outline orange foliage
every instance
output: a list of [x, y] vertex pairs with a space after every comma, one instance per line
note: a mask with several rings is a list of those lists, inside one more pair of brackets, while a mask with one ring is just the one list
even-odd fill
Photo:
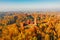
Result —
[[[22, 12], [21, 14], [17, 13], [15, 13], [11, 15], [9, 14], [3, 17], [5, 18], [1, 19], [0, 20], [0, 35], [1, 33], [0, 37], [1, 36], [0, 40], [60, 40], [60, 17], [56, 16], [58, 15], [54, 15], [50, 14], [52, 15], [48, 14], [39, 14], [36, 12], [35, 12], [32, 14], [25, 14]], [[41, 13], [43, 13], [42, 11]], [[49, 13], [48, 11], [47, 13]], [[23, 13], [23, 14], [22, 15], [22, 13]], [[29, 17], [28, 18], [28, 16], [29, 16]]]

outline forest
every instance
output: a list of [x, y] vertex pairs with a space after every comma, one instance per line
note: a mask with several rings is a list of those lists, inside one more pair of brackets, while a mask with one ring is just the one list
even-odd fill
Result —
[[19, 13], [15, 12], [11, 13], [7, 12], [5, 13], [0, 13], [0, 40], [60, 40], [60, 14], [58, 14], [55, 12], [44, 12], [46, 13], [42, 12], [34, 12], [30, 13], [26, 12], [28, 13], [22, 12]]

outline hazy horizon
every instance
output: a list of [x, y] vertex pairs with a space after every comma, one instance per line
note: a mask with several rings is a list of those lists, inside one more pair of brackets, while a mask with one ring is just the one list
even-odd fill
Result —
[[20, 11], [24, 10], [22, 11], [27, 10], [37, 10], [35, 9], [40, 10], [44, 10], [42, 11], [47, 10], [57, 11], [55, 10], [60, 11], [60, 0], [0, 0], [0, 12], [9, 11]]

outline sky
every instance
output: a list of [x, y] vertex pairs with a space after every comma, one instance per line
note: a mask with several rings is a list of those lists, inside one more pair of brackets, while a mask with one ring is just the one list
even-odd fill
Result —
[[60, 0], [0, 0], [0, 11], [6, 11], [19, 10], [29, 10], [32, 9], [30, 10], [35, 9], [60, 9]]

